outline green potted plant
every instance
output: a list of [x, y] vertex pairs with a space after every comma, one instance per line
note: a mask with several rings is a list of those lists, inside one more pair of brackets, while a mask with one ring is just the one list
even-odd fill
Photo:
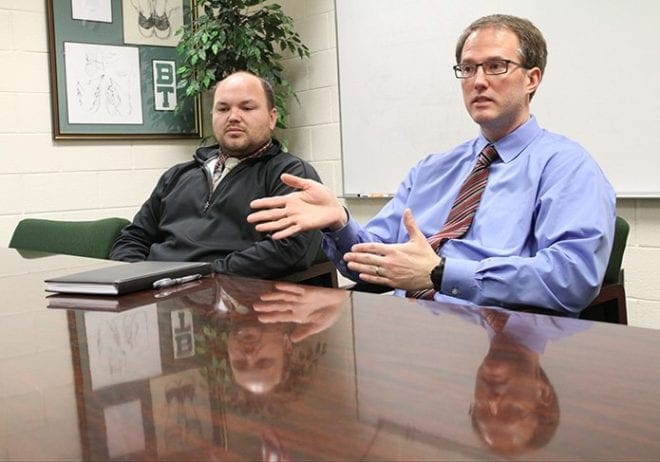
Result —
[[212, 88], [217, 81], [238, 70], [247, 70], [268, 80], [275, 88], [279, 127], [285, 128], [288, 113], [286, 103], [291, 95], [295, 96], [290, 84], [283, 75], [282, 52], [290, 52], [302, 59], [309, 56], [309, 51], [294, 28], [292, 19], [283, 12], [280, 5], [266, 0], [193, 0], [193, 5], [197, 12], [190, 23], [185, 25], [176, 32], [181, 38], [176, 50], [182, 58], [182, 62], [177, 71], [179, 88], [184, 90], [186, 96], [195, 97]]

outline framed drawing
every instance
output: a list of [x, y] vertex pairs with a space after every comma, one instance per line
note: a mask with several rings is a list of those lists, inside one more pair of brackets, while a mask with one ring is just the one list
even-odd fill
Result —
[[179, 458], [187, 452], [204, 454], [204, 448], [212, 446], [214, 441], [213, 422], [211, 403], [208, 383], [198, 369], [187, 369], [173, 374], [165, 375], [151, 379], [149, 384], [154, 412], [153, 426], [155, 435], [158, 458]]
[[120, 313], [80, 310], [68, 310], [67, 318], [72, 356], [78, 416], [80, 425], [83, 460], [137, 460], [153, 459], [156, 451], [153, 417], [153, 409], [149, 380], [161, 374], [156, 306], [150, 305]]
[[194, 11], [189, 0], [72, 0], [60, 1], [46, 0], [48, 25], [53, 133], [54, 139], [134, 139], [201, 138], [201, 115], [199, 98], [187, 98], [177, 89], [176, 70], [180, 60], [176, 50], [178, 38], [175, 34], [177, 29], [190, 19]]
[[[153, 303], [145, 297], [146, 303], [120, 312], [97, 311], [90, 309], [70, 309], [67, 314], [77, 407], [81, 436], [83, 460], [152, 460], [160, 458], [175, 460], [189, 460], [185, 453], [199, 451], [214, 444], [218, 437], [213, 414], [216, 401], [212, 400], [206, 379], [198, 372], [203, 363], [198, 361], [193, 337], [208, 314], [187, 303], [188, 298], [181, 296]], [[202, 301], [208, 297], [202, 293]]]
[[160, 343], [160, 335], [158, 321], [158, 309], [156, 304], [151, 304], [118, 313], [95, 311], [83, 312], [91, 390], [97, 390], [123, 383], [133, 382], [157, 376], [162, 373]]

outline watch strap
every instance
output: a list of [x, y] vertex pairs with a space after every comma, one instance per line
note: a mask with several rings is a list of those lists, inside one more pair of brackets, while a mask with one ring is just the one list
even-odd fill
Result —
[[442, 279], [443, 277], [445, 262], [445, 258], [441, 256], [441, 259], [438, 265], [432, 269], [430, 274], [430, 278], [432, 282], [434, 290], [438, 292], [441, 292]]

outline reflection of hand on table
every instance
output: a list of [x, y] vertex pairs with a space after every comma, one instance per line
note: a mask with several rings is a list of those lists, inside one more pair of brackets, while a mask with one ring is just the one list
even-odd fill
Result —
[[350, 297], [350, 292], [342, 290], [306, 286], [283, 282], [276, 282], [272, 292], [265, 293], [260, 296], [261, 301], [255, 302], [253, 308], [257, 312], [259, 321], [263, 323], [289, 322], [298, 324], [291, 334], [291, 341], [299, 342], [311, 335], [322, 331], [334, 324], [340, 315], [345, 301]]

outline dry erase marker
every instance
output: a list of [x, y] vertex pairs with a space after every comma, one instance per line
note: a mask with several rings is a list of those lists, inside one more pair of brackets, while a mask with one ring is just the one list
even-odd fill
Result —
[[386, 198], [390, 197], [390, 194], [384, 193], [358, 193], [357, 196], [359, 198]]
[[193, 281], [201, 278], [203, 276], [200, 274], [193, 274], [195, 275], [186, 276], [178, 278], [165, 278], [157, 280], [153, 284], [153, 289], [160, 289]]

